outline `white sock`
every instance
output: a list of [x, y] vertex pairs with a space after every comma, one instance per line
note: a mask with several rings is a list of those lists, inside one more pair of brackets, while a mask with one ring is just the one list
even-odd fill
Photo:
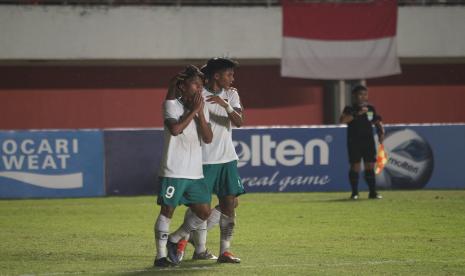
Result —
[[[184, 222], [187, 218], [187, 217], [193, 213], [191, 209], [189, 208], [187, 208], [184, 216]], [[193, 231], [192, 231], [186, 236], [182, 238], [188, 241], [191, 241], [189, 240], [193, 239]]]
[[154, 226], [154, 230], [156, 245], [157, 252], [156, 259], [159, 259], [167, 256], [167, 253], [166, 246], [169, 234], [170, 219], [161, 214], [160, 214], [157, 219]]
[[193, 230], [193, 235], [195, 247], [195, 252], [198, 254], [206, 251], [207, 230], [207, 221], [204, 221], [194, 232]]
[[211, 214], [208, 219], [207, 222], [207, 230], [209, 230], [218, 224], [219, 224], [221, 216], [221, 213], [216, 207], [211, 210]]
[[192, 211], [192, 215], [185, 216], [185, 219], [182, 225], [173, 233], [169, 236], [169, 240], [172, 242], [176, 243], [183, 238], [188, 236], [191, 231], [196, 229], [205, 221], [200, 218], [194, 213]]
[[223, 214], [221, 214], [220, 225], [220, 255], [224, 253], [225, 251], [229, 251], [230, 246], [230, 242], [232, 239], [233, 232], [235, 224], [235, 217], [229, 217]]

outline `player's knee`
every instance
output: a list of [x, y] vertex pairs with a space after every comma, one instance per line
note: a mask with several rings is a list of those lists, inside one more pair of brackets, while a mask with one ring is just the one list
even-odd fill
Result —
[[349, 179], [352, 180], [358, 180], [359, 176], [359, 172], [351, 170], [349, 172]]
[[171, 219], [173, 215], [175, 208], [172, 207], [167, 205], [162, 205], [160, 210], [160, 214], [161, 214], [166, 217]]
[[350, 172], [351, 171], [358, 173], [360, 172], [361, 168], [360, 164], [351, 164], [350, 168]]
[[364, 174], [365, 176], [365, 178], [373, 178], [375, 177], [375, 173], [373, 169], [367, 169], [369, 170], [365, 170]]
[[234, 209], [236, 208], [238, 203], [236, 199], [238, 198], [231, 196], [227, 196], [220, 199], [220, 204], [221, 212], [224, 214], [229, 216], [233, 214], [234, 213]]
[[211, 213], [211, 209], [207, 206], [205, 207], [200, 208], [196, 214], [199, 218], [203, 220], [207, 220], [209, 217]]

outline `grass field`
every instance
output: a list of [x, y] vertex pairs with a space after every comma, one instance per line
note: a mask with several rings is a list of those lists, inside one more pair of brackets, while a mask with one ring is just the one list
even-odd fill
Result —
[[[401, 192], [385, 191], [383, 200], [367, 200], [365, 194], [356, 202], [346, 200], [348, 193], [296, 193], [274, 194], [248, 194], [241, 197], [236, 232], [233, 242], [233, 252], [243, 259], [240, 265], [223, 264], [219, 265], [211, 261], [191, 261], [192, 247], [188, 247], [185, 260], [179, 267], [161, 270], [152, 267], [154, 253], [153, 226], [158, 210], [154, 196], [78, 199], [30, 200], [0, 200], [0, 275], [216, 275], [220, 274], [243, 275], [380, 275], [465, 275], [465, 190], [453, 191], [407, 191]], [[216, 228], [209, 233], [208, 247], [217, 254], [219, 232]], [[178, 207], [171, 229], [179, 225], [184, 212], [184, 207]]]

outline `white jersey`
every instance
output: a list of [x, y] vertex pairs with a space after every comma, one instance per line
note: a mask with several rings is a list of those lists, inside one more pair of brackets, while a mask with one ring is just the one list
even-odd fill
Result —
[[[218, 104], [206, 102], [206, 105], [210, 114], [210, 122], [213, 134], [213, 141], [209, 144], [202, 144], [203, 164], [213, 164], [226, 163], [238, 159], [232, 139], [232, 127], [231, 122], [225, 109]], [[219, 96], [226, 100], [233, 108], [241, 108], [240, 99], [238, 93], [234, 90], [222, 90], [220, 93], [214, 94], [204, 88], [202, 92], [204, 98], [207, 100], [208, 96], [215, 95]]]
[[[203, 178], [202, 159], [202, 140], [194, 120], [192, 120], [184, 130], [178, 136], [172, 136], [165, 124], [164, 129], [164, 148], [163, 157], [160, 165], [159, 176], [176, 178], [197, 179]], [[163, 115], [164, 121], [167, 119], [174, 119], [178, 122], [186, 110], [184, 106], [178, 99], [174, 100], [165, 100], [163, 104]], [[208, 123], [209, 116], [207, 108], [204, 108], [205, 117]]]

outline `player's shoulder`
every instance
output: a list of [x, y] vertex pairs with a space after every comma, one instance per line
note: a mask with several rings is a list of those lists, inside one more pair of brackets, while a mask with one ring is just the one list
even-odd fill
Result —
[[346, 105], [343, 110], [344, 113], [349, 113], [353, 111], [354, 109], [354, 107], [350, 105]]
[[370, 110], [375, 110], [375, 106], [371, 104], [370, 104], [366, 106], [368, 107], [367, 108]]
[[173, 99], [175, 100], [164, 100], [163, 105], [164, 110], [168, 111], [177, 112], [177, 111], [181, 112], [184, 110], [184, 106], [183, 105], [178, 99]]
[[166, 107], [171, 106], [169, 107], [173, 106], [177, 106], [179, 103], [180, 102], [176, 99], [167, 99], [163, 101], [163, 105]]
[[239, 94], [238, 91], [238, 89], [234, 87], [230, 87], [230, 88], [224, 90], [224, 93], [228, 96], [235, 96]]
[[205, 96], [211, 95], [211, 91], [210, 93], [205, 87], [203, 87], [201, 92], [202, 96], [207, 97]]

